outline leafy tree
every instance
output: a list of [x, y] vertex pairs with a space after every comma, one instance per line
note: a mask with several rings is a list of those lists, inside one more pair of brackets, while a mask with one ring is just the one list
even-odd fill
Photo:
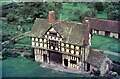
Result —
[[115, 10], [116, 9], [115, 6], [111, 5], [109, 5], [106, 9], [107, 14], [108, 13]]
[[74, 14], [78, 19], [78, 21], [82, 22], [83, 17], [83, 13], [82, 10], [76, 10], [75, 9]]
[[94, 5], [94, 7], [98, 12], [103, 11], [104, 11], [104, 7], [102, 2], [96, 2]]
[[89, 11], [84, 12], [83, 16], [86, 17], [96, 17], [97, 13], [97, 10], [91, 9], [87, 10]]
[[108, 19], [120, 21], [120, 14], [118, 10], [114, 10], [116, 11], [110, 11], [112, 12], [108, 13]]
[[11, 14], [11, 13], [7, 15], [6, 18], [8, 22], [11, 22], [16, 20], [16, 16], [15, 18], [14, 14]]
[[120, 11], [119, 13], [120, 9], [120, 4], [116, 2], [114, 2], [110, 4], [106, 9], [108, 19], [120, 21]]

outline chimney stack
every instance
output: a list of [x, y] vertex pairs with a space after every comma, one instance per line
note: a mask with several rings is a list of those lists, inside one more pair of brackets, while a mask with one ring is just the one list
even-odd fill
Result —
[[49, 17], [48, 15], [49, 21], [49, 23], [53, 24], [55, 20], [55, 16], [54, 11], [49, 11]]

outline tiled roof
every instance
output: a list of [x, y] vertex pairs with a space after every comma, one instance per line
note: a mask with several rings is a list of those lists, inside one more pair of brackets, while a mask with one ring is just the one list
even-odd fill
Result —
[[99, 19], [86, 17], [85, 20], [89, 20], [89, 22], [90, 28], [103, 31], [108, 31], [118, 33], [120, 33], [120, 22], [119, 21], [107, 20]]
[[84, 32], [85, 30], [83, 26], [82, 25], [82, 24], [70, 21], [63, 21], [59, 22], [59, 21], [54, 23], [51, 27], [51, 23], [50, 25], [47, 19], [41, 19], [37, 18], [35, 21], [31, 31], [31, 34], [32, 32], [31, 36], [36, 37], [42, 37], [46, 32], [46, 30], [47, 32], [49, 28], [52, 27], [64, 38], [64, 42], [68, 43], [73, 44], [81, 45], [83, 42], [85, 33], [84, 35]]
[[88, 63], [98, 68], [100, 68], [101, 65], [104, 61], [107, 56], [106, 57], [106, 53], [105, 55], [102, 51], [98, 51], [90, 50], [90, 52], [86, 61]]

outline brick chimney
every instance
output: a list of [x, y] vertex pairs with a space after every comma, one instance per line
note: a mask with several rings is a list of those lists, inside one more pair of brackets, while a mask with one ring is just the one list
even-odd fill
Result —
[[48, 14], [49, 22], [49, 23], [54, 24], [55, 18], [55, 16], [54, 11], [49, 11], [49, 16]]

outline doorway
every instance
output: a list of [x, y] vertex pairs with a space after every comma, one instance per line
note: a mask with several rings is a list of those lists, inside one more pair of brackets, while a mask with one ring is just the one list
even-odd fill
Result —
[[90, 71], [90, 65], [91, 64], [87, 63], [87, 71]]
[[43, 61], [46, 62], [47, 62], [47, 54], [43, 54]]
[[68, 59], [64, 59], [64, 64], [67, 68], [68, 66]]
[[52, 62], [58, 64], [62, 64], [62, 54], [58, 52], [53, 51], [49, 51], [49, 58], [50, 62]]

